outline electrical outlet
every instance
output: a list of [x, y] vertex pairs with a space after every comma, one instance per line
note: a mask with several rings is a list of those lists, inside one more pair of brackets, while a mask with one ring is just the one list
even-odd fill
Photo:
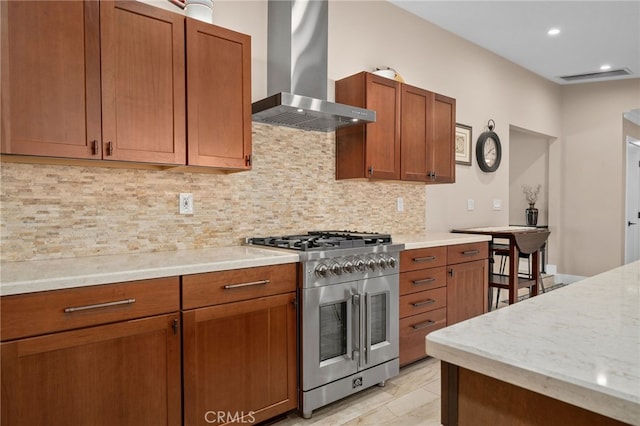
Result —
[[493, 210], [499, 211], [502, 208], [501, 199], [494, 199], [493, 202]]
[[404, 210], [404, 202], [402, 197], [398, 197], [397, 200], [396, 206], [397, 208], [397, 212], [403, 212]]
[[193, 193], [179, 193], [179, 210], [180, 214], [193, 214]]

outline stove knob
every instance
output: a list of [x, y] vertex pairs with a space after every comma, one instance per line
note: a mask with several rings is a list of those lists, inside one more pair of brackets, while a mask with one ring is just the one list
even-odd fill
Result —
[[315, 269], [315, 275], [320, 278], [326, 278], [328, 274], [329, 271], [327, 265], [323, 264], [319, 264]]
[[389, 256], [387, 260], [387, 262], [390, 268], [395, 268], [397, 264], [397, 260], [394, 257], [390, 256]]
[[387, 261], [384, 257], [380, 256], [377, 261], [378, 265], [380, 269], [384, 269], [388, 266]]
[[354, 261], [355, 270], [360, 272], [364, 272], [366, 268], [366, 264], [364, 260], [365, 259], [359, 258]]
[[354, 272], [354, 266], [352, 262], [347, 260], [342, 266], [342, 270], [346, 273], [350, 273]]
[[341, 266], [337, 263], [333, 262], [329, 268], [330, 272], [334, 275], [338, 276], [342, 274], [342, 270]]
[[377, 267], [377, 263], [375, 259], [373, 258], [368, 258], [366, 262], [366, 267], [372, 271], [374, 271]]

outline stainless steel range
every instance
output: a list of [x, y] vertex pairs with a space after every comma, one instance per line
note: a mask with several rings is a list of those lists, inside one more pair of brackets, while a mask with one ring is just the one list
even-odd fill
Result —
[[300, 404], [304, 418], [310, 418], [313, 410], [376, 384], [382, 385], [399, 372], [399, 252], [404, 248], [402, 244], [393, 244], [390, 235], [342, 231], [322, 231], [299, 235], [248, 239], [249, 243], [299, 251], [301, 276], [299, 288], [300, 312]]

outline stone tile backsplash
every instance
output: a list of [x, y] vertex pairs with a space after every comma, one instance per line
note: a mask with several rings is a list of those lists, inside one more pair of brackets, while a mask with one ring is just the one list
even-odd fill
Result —
[[[296, 233], [324, 229], [344, 229], [402, 234], [425, 231], [425, 185], [391, 182], [335, 181], [335, 133], [308, 132], [262, 124], [253, 124], [253, 171], [232, 174], [217, 174], [94, 167], [1, 163], [0, 228], [2, 261], [20, 261], [42, 259], [228, 246], [242, 243], [246, 237]], [[179, 192], [192, 192], [194, 199], [194, 215], [180, 215], [178, 211]], [[396, 197], [404, 197], [405, 212], [396, 212]]]

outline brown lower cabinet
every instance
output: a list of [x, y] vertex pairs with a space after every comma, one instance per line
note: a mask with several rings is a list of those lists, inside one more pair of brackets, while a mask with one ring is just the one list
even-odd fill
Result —
[[257, 423], [297, 407], [296, 388], [296, 264], [289, 264], [183, 276], [183, 357], [184, 425], [194, 425], [244, 423]]
[[401, 251], [400, 269], [400, 365], [403, 366], [426, 357], [425, 337], [430, 332], [481, 314], [487, 312], [488, 270], [488, 243], [482, 242]]
[[178, 425], [181, 421], [181, 382], [180, 369], [179, 278], [162, 279], [2, 297], [1, 392], [1, 426], [72, 425]]

